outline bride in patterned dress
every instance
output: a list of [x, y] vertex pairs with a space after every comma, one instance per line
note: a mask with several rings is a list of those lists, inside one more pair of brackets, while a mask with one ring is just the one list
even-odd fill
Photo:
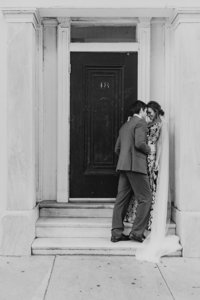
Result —
[[[151, 231], [152, 216], [155, 203], [155, 198], [157, 186], [157, 181], [159, 169], [159, 160], [161, 149], [160, 150], [161, 145], [159, 137], [161, 132], [162, 122], [161, 117], [164, 116], [164, 112], [161, 107], [158, 103], [154, 101], [150, 101], [147, 105], [147, 119], [148, 125], [147, 142], [151, 149], [151, 153], [147, 157], [147, 171], [149, 178], [152, 195], [152, 202], [151, 207], [148, 224], [146, 229]], [[136, 215], [137, 206], [138, 204], [137, 200], [133, 197], [126, 214], [124, 221], [126, 222], [133, 223]]]
[[[142, 244], [140, 248], [137, 249], [136, 254], [136, 259], [159, 263], [161, 257], [182, 249], [181, 244], [180, 246], [178, 236], [172, 235], [167, 235], [168, 223], [169, 193], [169, 142], [168, 125], [164, 118], [164, 112], [161, 107], [160, 104], [154, 101], [150, 101], [147, 105], [148, 127], [148, 143], [151, 148], [151, 154], [147, 156], [147, 166], [150, 183], [150, 187], [152, 192], [152, 202], [147, 229], [150, 232]], [[134, 199], [130, 204], [124, 221], [133, 223], [137, 212], [137, 199]]]

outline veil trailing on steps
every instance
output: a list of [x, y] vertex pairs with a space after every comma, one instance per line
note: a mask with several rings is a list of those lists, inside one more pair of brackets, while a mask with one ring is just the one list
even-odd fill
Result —
[[168, 212], [169, 196], [169, 140], [168, 125], [166, 121], [162, 118], [162, 125], [161, 132], [159, 140], [160, 147], [159, 172], [158, 177], [156, 194], [155, 199], [155, 203], [153, 211], [153, 215], [151, 228], [151, 232], [147, 238], [145, 239], [140, 248], [137, 249], [136, 254], [136, 259], [158, 263], [161, 257], [166, 255], [177, 251], [183, 249], [179, 243], [179, 237], [175, 235], [167, 235], [167, 230], [169, 226]]

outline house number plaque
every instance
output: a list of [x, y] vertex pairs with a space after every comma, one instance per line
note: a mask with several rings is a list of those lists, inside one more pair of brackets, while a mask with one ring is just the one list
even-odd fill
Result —
[[108, 88], [109, 90], [110, 86], [110, 83], [105, 81], [100, 83], [100, 88], [102, 89], [104, 89]]

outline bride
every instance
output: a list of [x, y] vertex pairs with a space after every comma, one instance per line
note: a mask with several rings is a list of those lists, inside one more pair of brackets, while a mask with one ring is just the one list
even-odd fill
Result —
[[[150, 187], [152, 192], [152, 202], [147, 229], [150, 233], [136, 252], [136, 259], [154, 262], [159, 262], [161, 257], [182, 249], [181, 244], [180, 246], [178, 236], [172, 235], [167, 235], [168, 224], [169, 218], [168, 220], [169, 195], [169, 139], [167, 123], [164, 118], [164, 112], [161, 107], [160, 104], [154, 101], [150, 101], [147, 106], [148, 136], [147, 134], [148, 143], [151, 148], [151, 154], [147, 156], [147, 166], [150, 183]], [[134, 200], [129, 207], [125, 220], [133, 223], [137, 209], [137, 199]]]

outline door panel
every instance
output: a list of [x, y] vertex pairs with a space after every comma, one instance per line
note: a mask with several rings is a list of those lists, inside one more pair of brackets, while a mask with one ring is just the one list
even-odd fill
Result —
[[134, 101], [137, 100], [137, 53], [71, 53], [71, 68], [70, 127], [70, 197], [91, 198], [110, 198], [116, 196], [118, 179], [115, 171], [117, 158], [113, 151], [119, 128], [127, 118], [127, 110]]
[[[113, 171], [115, 167], [115, 158], [113, 146], [115, 142], [116, 133], [118, 130], [118, 122], [121, 113], [119, 108], [122, 104], [122, 94], [121, 96], [122, 89], [121, 85], [123, 72], [122, 68], [104, 67], [86, 67], [86, 89], [85, 106], [87, 109], [85, 115], [85, 143], [86, 145], [84, 163], [85, 161], [85, 174], [114, 174]], [[119, 99], [118, 102], [114, 100]]]

